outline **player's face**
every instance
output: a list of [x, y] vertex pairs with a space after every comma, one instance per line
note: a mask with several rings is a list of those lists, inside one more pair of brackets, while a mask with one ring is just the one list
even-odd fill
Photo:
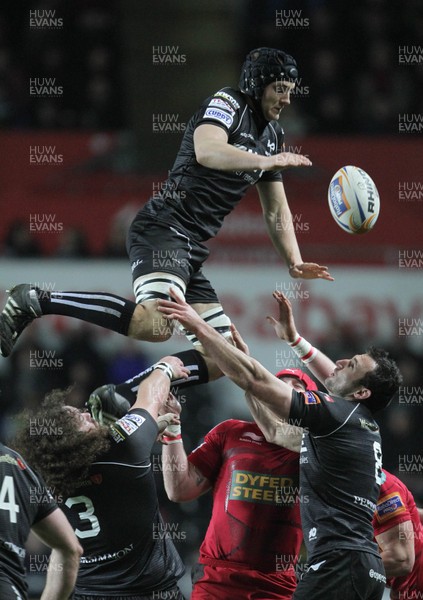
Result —
[[361, 355], [356, 355], [350, 359], [342, 359], [337, 361], [334, 371], [324, 382], [326, 387], [331, 393], [344, 397], [350, 396], [360, 389], [358, 382], [369, 372], [376, 368], [376, 362], [366, 353]]
[[306, 390], [306, 388], [304, 384], [299, 379], [295, 377], [284, 376], [279, 378], [280, 380], [284, 382], [295, 390], [299, 392], [302, 392]]
[[76, 408], [68, 405], [65, 409], [75, 415], [78, 430], [82, 432], [86, 432], [91, 431], [98, 428], [99, 424], [93, 419], [89, 412], [83, 409], [79, 410]]
[[295, 83], [287, 81], [280, 81], [280, 80], [272, 83], [265, 87], [261, 101], [262, 112], [266, 120], [278, 120], [281, 112], [285, 106], [290, 104], [290, 95], [295, 87]]

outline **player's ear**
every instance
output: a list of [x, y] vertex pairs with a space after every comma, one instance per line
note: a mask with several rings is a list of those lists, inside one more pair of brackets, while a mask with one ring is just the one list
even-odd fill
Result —
[[353, 398], [360, 402], [361, 402], [367, 399], [371, 396], [371, 391], [367, 388], [363, 386], [360, 387], [360, 388], [353, 393]]

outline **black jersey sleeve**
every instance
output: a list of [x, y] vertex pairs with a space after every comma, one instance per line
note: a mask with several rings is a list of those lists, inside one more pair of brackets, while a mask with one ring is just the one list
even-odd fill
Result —
[[[269, 138], [267, 144], [269, 154], [273, 155], [278, 154], [284, 151], [284, 132], [283, 130], [277, 121], [271, 121], [266, 128]], [[283, 181], [282, 171], [264, 171], [259, 180], [260, 182], [264, 181], [266, 182], [279, 181]]]
[[113, 423], [110, 427], [112, 442], [112, 447], [110, 451], [113, 455], [114, 460], [121, 462], [135, 465], [144, 463], [150, 460], [151, 451], [158, 434], [158, 425], [149, 412], [143, 409], [131, 409], [125, 416]]
[[242, 111], [245, 110], [245, 102], [243, 107], [240, 103], [229, 90], [224, 88], [205, 100], [200, 110], [197, 120], [196, 127], [202, 124], [210, 124], [215, 125], [225, 130], [228, 136], [237, 129], [242, 115]]
[[38, 473], [32, 472], [31, 474], [30, 495], [30, 501], [33, 502], [36, 500], [37, 506], [37, 512], [33, 522], [34, 524], [42, 520], [58, 508], [56, 501], [52, 494], [53, 491], [45, 483], [43, 479]]
[[347, 420], [349, 415], [356, 410], [358, 404], [355, 402], [349, 402], [342, 398], [335, 396], [333, 397], [323, 392], [311, 391], [300, 392], [292, 391], [292, 400], [289, 418], [289, 423], [307, 429], [311, 434], [324, 435], [330, 434], [338, 428]]

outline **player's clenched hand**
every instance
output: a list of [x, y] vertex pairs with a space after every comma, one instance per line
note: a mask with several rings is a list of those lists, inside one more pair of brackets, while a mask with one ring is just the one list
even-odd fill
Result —
[[189, 369], [186, 368], [183, 363], [179, 358], [175, 356], [170, 355], [162, 358], [157, 362], [162, 362], [166, 363], [170, 365], [172, 369], [173, 375], [172, 379], [178, 379], [183, 378], [185, 379], [189, 377], [190, 373]]
[[278, 320], [271, 316], [266, 317], [267, 321], [272, 324], [278, 337], [287, 342], [294, 342], [298, 337], [298, 332], [297, 332], [293, 315], [291, 303], [285, 295], [278, 291], [274, 291], [272, 295], [277, 301], [279, 309], [279, 313]]
[[173, 300], [174, 301], [158, 300], [157, 303], [158, 310], [164, 314], [170, 319], [176, 320], [184, 326], [189, 332], [195, 332], [197, 327], [203, 323], [202, 319], [198, 314], [180, 295], [176, 289], [171, 286], [169, 292]]
[[290, 167], [312, 166], [312, 163], [309, 158], [303, 155], [289, 152], [283, 152], [276, 155], [273, 155], [265, 158], [264, 166], [265, 164], [264, 170], [272, 171], [279, 170]]
[[321, 278], [330, 281], [334, 281], [334, 278], [329, 274], [327, 266], [321, 266], [315, 263], [304, 263], [300, 264], [292, 265], [289, 269], [290, 276], [294, 278], [311, 279]]
[[181, 412], [182, 408], [180, 403], [174, 394], [170, 393], [165, 404], [163, 408], [166, 412], [167, 413], [171, 413], [179, 417], [179, 416]]

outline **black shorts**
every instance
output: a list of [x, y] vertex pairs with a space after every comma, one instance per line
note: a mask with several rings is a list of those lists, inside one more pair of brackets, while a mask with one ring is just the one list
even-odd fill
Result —
[[209, 254], [209, 250], [202, 244], [191, 239], [183, 232], [172, 226], [168, 226], [152, 221], [138, 215], [133, 222], [128, 232], [127, 239], [127, 249], [131, 264], [132, 276], [134, 281], [141, 276], [156, 272], [165, 272], [174, 274], [183, 280], [186, 285], [186, 300], [189, 304], [198, 303], [219, 303], [216, 293], [209, 281], [202, 272], [202, 266]]
[[185, 600], [179, 588], [176, 586], [171, 589], [167, 590], [153, 592], [146, 595], [121, 595], [117, 593], [115, 596], [106, 595], [93, 595], [75, 594], [72, 596], [72, 600]]
[[[311, 563], [301, 579], [293, 596], [293, 600], [380, 600], [384, 592], [386, 581], [385, 572], [381, 558], [370, 553], [350, 550], [335, 550], [329, 554], [323, 555]], [[318, 569], [312, 569], [320, 563]]]

